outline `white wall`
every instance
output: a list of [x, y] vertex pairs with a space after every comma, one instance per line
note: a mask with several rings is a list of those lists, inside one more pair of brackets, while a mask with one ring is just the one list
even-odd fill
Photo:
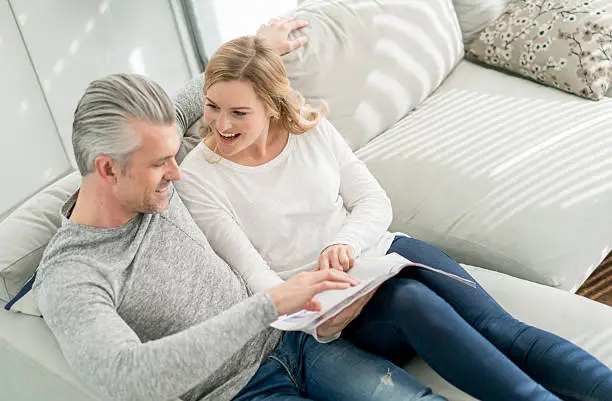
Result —
[[44, 1], [12, 0], [13, 8], [18, 17], [25, 42], [31, 54], [33, 63], [42, 83], [44, 92], [66, 147], [71, 150], [70, 140], [73, 109], [88, 83], [92, 80], [113, 72], [134, 72], [150, 76], [156, 80], [169, 92], [174, 92], [190, 75], [179, 38], [169, 0], [132, 0], [128, 1], [114, 0], [50, 0]]
[[180, 40], [170, 0], [48, 0], [42, 1], [13, 0], [0, 2], [0, 118], [3, 123], [0, 135], [0, 148], [4, 153], [0, 161], [0, 167], [3, 189], [0, 199], [0, 216], [43, 186], [67, 172], [72, 160], [71, 133], [72, 115], [77, 102], [90, 81], [113, 72], [135, 72], [147, 75], [158, 81], [169, 93], [173, 93], [191, 76], [185, 51]]
[[18, 27], [7, 2], [0, 1], [0, 89], [0, 120], [2, 124], [0, 135], [0, 148], [2, 152], [0, 159], [0, 169], [2, 188], [0, 199], [0, 215], [52, 180], [64, 174], [71, 167], [60, 141], [53, 121], [39, 86], [26, 49], [21, 39]]

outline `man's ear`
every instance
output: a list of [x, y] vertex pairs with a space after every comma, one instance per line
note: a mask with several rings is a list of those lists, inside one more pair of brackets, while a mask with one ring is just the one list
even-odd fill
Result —
[[98, 176], [108, 183], [112, 185], [117, 182], [117, 175], [119, 172], [119, 167], [111, 157], [105, 155], [97, 156], [94, 162], [95, 170]]

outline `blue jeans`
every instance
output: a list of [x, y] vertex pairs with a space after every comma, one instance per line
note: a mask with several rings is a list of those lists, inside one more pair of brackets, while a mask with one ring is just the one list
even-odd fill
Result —
[[254, 376], [233, 401], [250, 401], [277, 400], [290, 401], [307, 400], [330, 401], [400, 401], [445, 401], [442, 397], [431, 394], [431, 390], [423, 386], [409, 374], [394, 364], [379, 357], [357, 348], [344, 339], [339, 339], [327, 344], [318, 343], [312, 336], [299, 332], [286, 332], [283, 336], [281, 345], [264, 361]]
[[[360, 314], [343, 332], [343, 337], [362, 349], [401, 365], [411, 358], [415, 353], [422, 357], [436, 372], [460, 389], [482, 401], [551, 401], [560, 399], [570, 401], [612, 401], [612, 371], [591, 355], [569, 342], [553, 334], [522, 323], [511, 316], [479, 286], [475, 289], [439, 274], [416, 268], [406, 268], [397, 276], [383, 284]], [[396, 237], [388, 252], [396, 252], [412, 261], [433, 266], [475, 281], [463, 268], [442, 251], [424, 242], [406, 237]]]

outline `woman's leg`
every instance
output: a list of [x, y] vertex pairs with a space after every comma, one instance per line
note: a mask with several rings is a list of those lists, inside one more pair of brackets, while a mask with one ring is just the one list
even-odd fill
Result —
[[[591, 355], [573, 344], [553, 334], [522, 323], [511, 316], [480, 287], [475, 289], [441, 275], [419, 268], [408, 268], [401, 272], [403, 276], [413, 278], [423, 283], [445, 300], [472, 326], [535, 380], [560, 396], [565, 400], [581, 400], [598, 401], [612, 400], [612, 371]], [[388, 252], [396, 252], [412, 261], [432, 266], [473, 280], [466, 271], [444, 252], [422, 241], [405, 237], [397, 237]]]
[[397, 277], [389, 280], [382, 285], [360, 314], [343, 332], [343, 337], [362, 349], [393, 360], [395, 354], [401, 352], [406, 348], [415, 350], [433, 369], [452, 384], [482, 401], [559, 401], [557, 397], [529, 377], [472, 327], [445, 301], [425, 285], [414, 279]]

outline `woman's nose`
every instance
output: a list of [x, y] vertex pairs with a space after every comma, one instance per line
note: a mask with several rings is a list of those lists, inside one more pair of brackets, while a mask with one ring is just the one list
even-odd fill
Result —
[[225, 117], [224, 113], [221, 113], [218, 118], [216, 123], [216, 127], [218, 131], [223, 132], [229, 129], [231, 125], [230, 120], [226, 117]]

